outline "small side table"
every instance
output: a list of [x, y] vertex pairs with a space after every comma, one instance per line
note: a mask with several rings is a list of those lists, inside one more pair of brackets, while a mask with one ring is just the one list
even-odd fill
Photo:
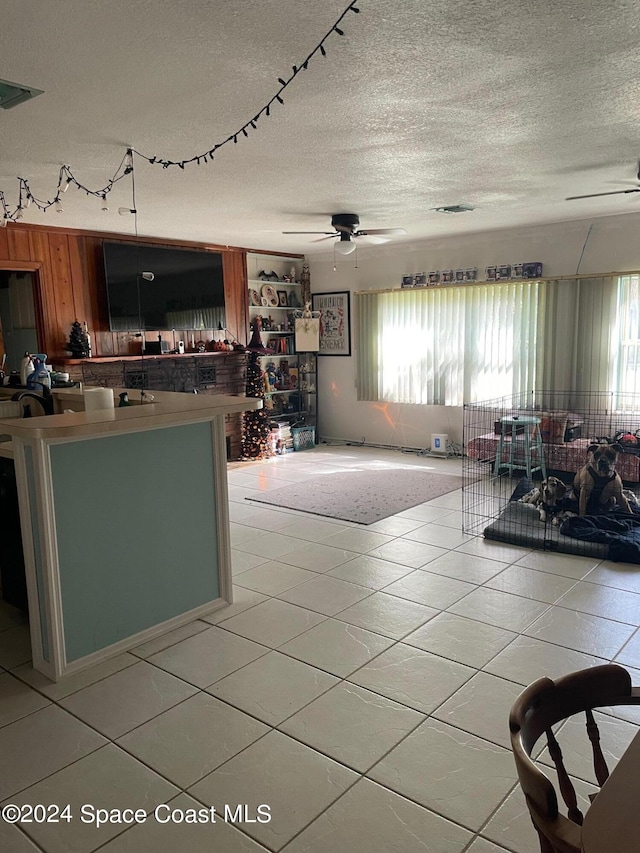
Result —
[[[506, 468], [511, 473], [514, 469], [526, 470], [527, 478], [532, 479], [533, 472], [541, 470], [543, 479], [547, 477], [544, 456], [544, 451], [540, 429], [541, 418], [529, 416], [514, 415], [501, 417], [501, 429], [494, 467], [494, 477], [498, 477], [502, 468]], [[524, 459], [517, 460], [515, 452], [521, 448]], [[509, 447], [508, 461], [503, 461], [503, 451]], [[516, 440], [517, 431], [521, 426], [523, 430], [520, 441]], [[505, 435], [510, 434], [510, 441], [505, 441]]]

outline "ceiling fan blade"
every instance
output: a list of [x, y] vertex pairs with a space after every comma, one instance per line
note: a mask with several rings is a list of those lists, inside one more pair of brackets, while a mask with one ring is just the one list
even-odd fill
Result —
[[568, 197], [564, 200], [575, 200], [582, 199], [605, 196], [620, 194], [625, 194], [636, 193], [640, 192], [640, 187], [624, 190], [612, 191], [600, 193], [593, 194], [581, 195], [572, 197]]
[[377, 234], [360, 233], [356, 235], [358, 240], [361, 240], [371, 245], [375, 245], [387, 243], [391, 240], [391, 237]]
[[318, 234], [322, 234], [330, 236], [335, 236], [335, 232], [308, 231], [285, 231], [281, 234], [299, 234], [297, 235], [304, 234], [309, 235]]
[[385, 228], [381, 229], [365, 229], [357, 231], [356, 234], [358, 236], [377, 235], [396, 235], [407, 234], [406, 229], [402, 228]]
[[333, 232], [335, 233], [327, 234], [327, 236], [320, 237], [310, 242], [319, 242], [330, 239], [333, 239], [340, 236], [338, 232]]

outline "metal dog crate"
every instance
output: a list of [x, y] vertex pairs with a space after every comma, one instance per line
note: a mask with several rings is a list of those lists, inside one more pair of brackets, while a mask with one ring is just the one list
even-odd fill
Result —
[[[546, 391], [531, 391], [464, 405], [463, 424], [463, 532], [526, 547], [603, 557], [607, 557], [607, 547], [561, 535], [551, 520], [543, 524], [535, 507], [520, 503], [516, 508], [511, 500], [517, 487], [525, 489], [526, 453], [524, 427], [517, 427], [517, 417], [539, 419], [538, 429], [547, 476], [555, 476], [568, 485], [572, 483], [577, 470], [586, 463], [589, 444], [600, 439], [612, 439], [620, 433], [628, 433], [629, 443], [618, 459], [617, 469], [625, 486], [638, 493], [640, 489], [640, 443], [632, 446], [631, 439], [640, 428], [640, 395], [624, 395], [625, 411], [616, 408], [614, 394]], [[541, 481], [542, 473], [533, 469], [533, 486]], [[504, 418], [507, 422], [508, 433], [500, 437]], [[496, 462], [497, 452], [502, 446], [502, 459]]]

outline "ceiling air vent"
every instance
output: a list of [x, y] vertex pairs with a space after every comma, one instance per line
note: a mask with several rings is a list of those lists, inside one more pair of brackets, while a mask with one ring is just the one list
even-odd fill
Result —
[[43, 93], [43, 91], [36, 88], [27, 86], [0, 79], [0, 108], [5, 109], [10, 109]]
[[462, 204], [457, 205], [445, 206], [438, 207], [431, 209], [439, 213], [448, 214], [460, 213], [467, 212], [474, 210], [473, 206]]

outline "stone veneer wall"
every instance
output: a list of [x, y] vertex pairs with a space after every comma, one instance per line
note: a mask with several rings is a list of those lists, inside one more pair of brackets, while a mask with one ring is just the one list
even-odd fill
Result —
[[[115, 357], [80, 360], [67, 360], [64, 368], [70, 375], [70, 380], [83, 382], [87, 386], [118, 387], [130, 388], [134, 392], [143, 388], [150, 391], [160, 390], [191, 393], [195, 390], [199, 393], [244, 396], [245, 392], [247, 355], [243, 352], [233, 352], [120, 358]], [[228, 459], [234, 460], [240, 458], [242, 417], [240, 413], [225, 415]]]

